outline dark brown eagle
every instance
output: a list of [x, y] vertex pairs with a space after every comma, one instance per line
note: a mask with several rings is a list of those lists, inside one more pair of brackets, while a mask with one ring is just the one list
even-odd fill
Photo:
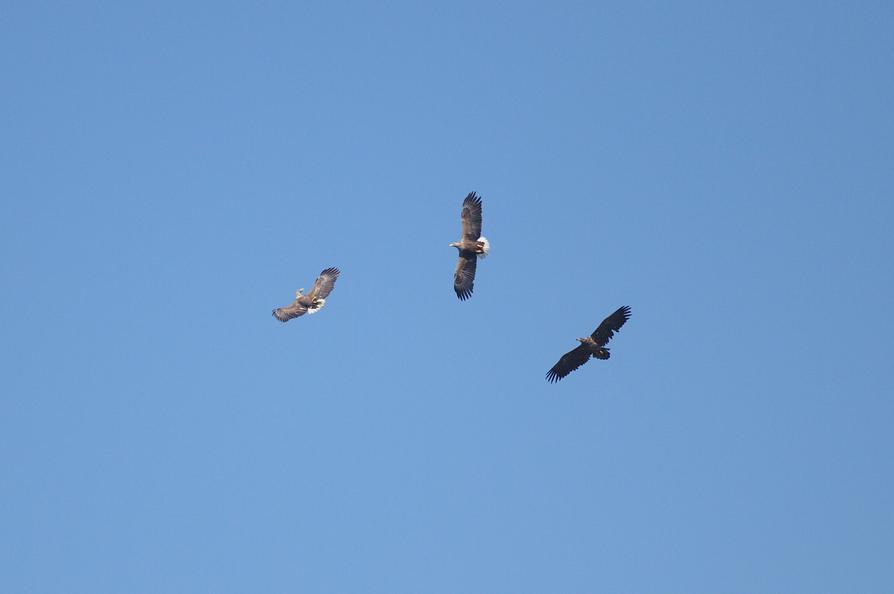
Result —
[[610, 351], [605, 346], [630, 317], [632, 309], [628, 306], [623, 306], [607, 317], [589, 337], [576, 338], [581, 344], [561, 357], [559, 361], [547, 372], [546, 379], [550, 382], [556, 382], [578, 368], [585, 363], [592, 357], [605, 360], [610, 358]]
[[472, 295], [477, 263], [477, 259], [486, 257], [490, 247], [488, 240], [481, 235], [482, 219], [482, 200], [475, 192], [471, 192], [464, 198], [461, 214], [462, 237], [460, 241], [448, 244], [452, 247], [456, 247], [459, 251], [459, 257], [454, 276], [454, 289], [458, 298], [465, 301]]
[[312, 314], [317, 312], [325, 306], [327, 296], [331, 293], [340, 272], [338, 268], [327, 268], [322, 271], [308, 295], [303, 295], [304, 287], [295, 292], [295, 301], [290, 305], [273, 310], [272, 315], [282, 323], [307, 313]]

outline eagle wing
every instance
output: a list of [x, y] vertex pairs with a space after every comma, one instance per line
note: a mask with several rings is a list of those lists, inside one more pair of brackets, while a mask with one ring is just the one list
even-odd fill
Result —
[[476, 241], [481, 237], [482, 219], [482, 205], [481, 198], [477, 196], [475, 192], [470, 192], [464, 200], [461, 213], [462, 233], [462, 239], [465, 241]]
[[466, 250], [460, 250], [454, 277], [454, 289], [459, 300], [465, 300], [472, 296], [474, 280], [477, 264], [477, 256], [473, 252]]
[[557, 363], [547, 372], [546, 377], [547, 381], [551, 382], [556, 382], [581, 366], [591, 357], [591, 352], [582, 344], [574, 349], [563, 355]]
[[603, 346], [607, 344], [615, 334], [624, 324], [629, 318], [631, 314], [631, 308], [628, 306], [623, 306], [603, 320], [591, 336], [599, 346]]
[[325, 298], [331, 293], [334, 288], [335, 281], [336, 281], [340, 272], [338, 268], [328, 268], [321, 271], [320, 275], [316, 280], [314, 286], [307, 296], [314, 299]]
[[292, 304], [273, 310], [272, 315], [281, 322], [286, 322], [294, 318], [301, 316], [307, 312], [307, 307], [300, 302], [300, 300], [295, 300]]

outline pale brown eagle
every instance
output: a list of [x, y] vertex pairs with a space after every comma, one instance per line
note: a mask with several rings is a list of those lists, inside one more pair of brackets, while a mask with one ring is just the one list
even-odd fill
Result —
[[550, 382], [555, 382], [563, 378], [588, 361], [591, 357], [604, 360], [610, 359], [610, 351], [605, 346], [630, 317], [632, 309], [628, 306], [623, 306], [607, 317], [589, 337], [576, 338], [581, 344], [561, 357], [559, 361], [547, 372], [546, 379]]
[[448, 244], [451, 247], [455, 247], [460, 251], [454, 277], [454, 289], [458, 298], [464, 301], [472, 295], [478, 257], [484, 258], [488, 254], [490, 247], [488, 240], [481, 235], [482, 219], [482, 200], [475, 192], [471, 192], [464, 198], [461, 214], [461, 222], [462, 236], [460, 241]]
[[304, 287], [295, 292], [295, 301], [289, 305], [273, 310], [272, 315], [282, 322], [298, 317], [306, 313], [311, 314], [316, 313], [325, 306], [327, 296], [331, 293], [340, 272], [338, 268], [327, 268], [322, 271], [316, 280], [312, 289], [307, 295], [303, 295]]

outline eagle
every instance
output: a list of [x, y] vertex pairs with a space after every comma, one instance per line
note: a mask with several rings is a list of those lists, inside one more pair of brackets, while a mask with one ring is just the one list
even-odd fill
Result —
[[326, 302], [326, 297], [332, 292], [335, 283], [340, 273], [339, 269], [330, 267], [322, 270], [313, 287], [307, 295], [303, 295], [304, 288], [298, 289], [295, 294], [295, 300], [290, 305], [273, 310], [272, 315], [281, 322], [285, 322], [308, 313], [313, 314], [323, 308]]
[[588, 337], [575, 339], [581, 344], [562, 356], [558, 362], [546, 373], [547, 382], [556, 382], [575, 370], [588, 361], [591, 357], [604, 360], [610, 359], [610, 351], [605, 346], [620, 329], [629, 318], [631, 314], [631, 308], [624, 305], [602, 321], [595, 331]]
[[481, 235], [482, 219], [482, 200], [475, 192], [471, 192], [464, 198], [461, 214], [461, 221], [462, 237], [460, 241], [450, 243], [449, 247], [456, 247], [460, 253], [454, 275], [454, 289], [458, 298], [462, 300], [468, 299], [472, 295], [478, 257], [484, 258], [488, 254], [490, 247], [488, 240]]

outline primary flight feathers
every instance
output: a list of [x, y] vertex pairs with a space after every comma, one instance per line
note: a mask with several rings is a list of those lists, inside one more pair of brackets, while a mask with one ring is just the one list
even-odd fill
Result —
[[290, 305], [273, 310], [272, 315], [282, 323], [305, 314], [314, 314], [324, 307], [327, 296], [331, 293], [340, 272], [338, 268], [327, 268], [322, 271], [308, 294], [303, 294], [304, 288], [298, 289], [295, 294], [296, 298]]
[[477, 264], [477, 258], [485, 258], [490, 248], [488, 240], [481, 235], [482, 221], [482, 200], [475, 192], [470, 192], [464, 200], [461, 212], [461, 227], [462, 235], [460, 241], [450, 243], [449, 247], [456, 247], [459, 251], [459, 256], [454, 276], [454, 289], [458, 298], [465, 301], [472, 295]]
[[591, 357], [604, 360], [610, 357], [609, 349], [605, 346], [630, 317], [631, 311], [630, 306], [623, 306], [606, 318], [589, 337], [576, 338], [581, 344], [561, 357], [561, 358], [546, 374], [547, 381], [555, 382], [563, 378], [588, 361]]

